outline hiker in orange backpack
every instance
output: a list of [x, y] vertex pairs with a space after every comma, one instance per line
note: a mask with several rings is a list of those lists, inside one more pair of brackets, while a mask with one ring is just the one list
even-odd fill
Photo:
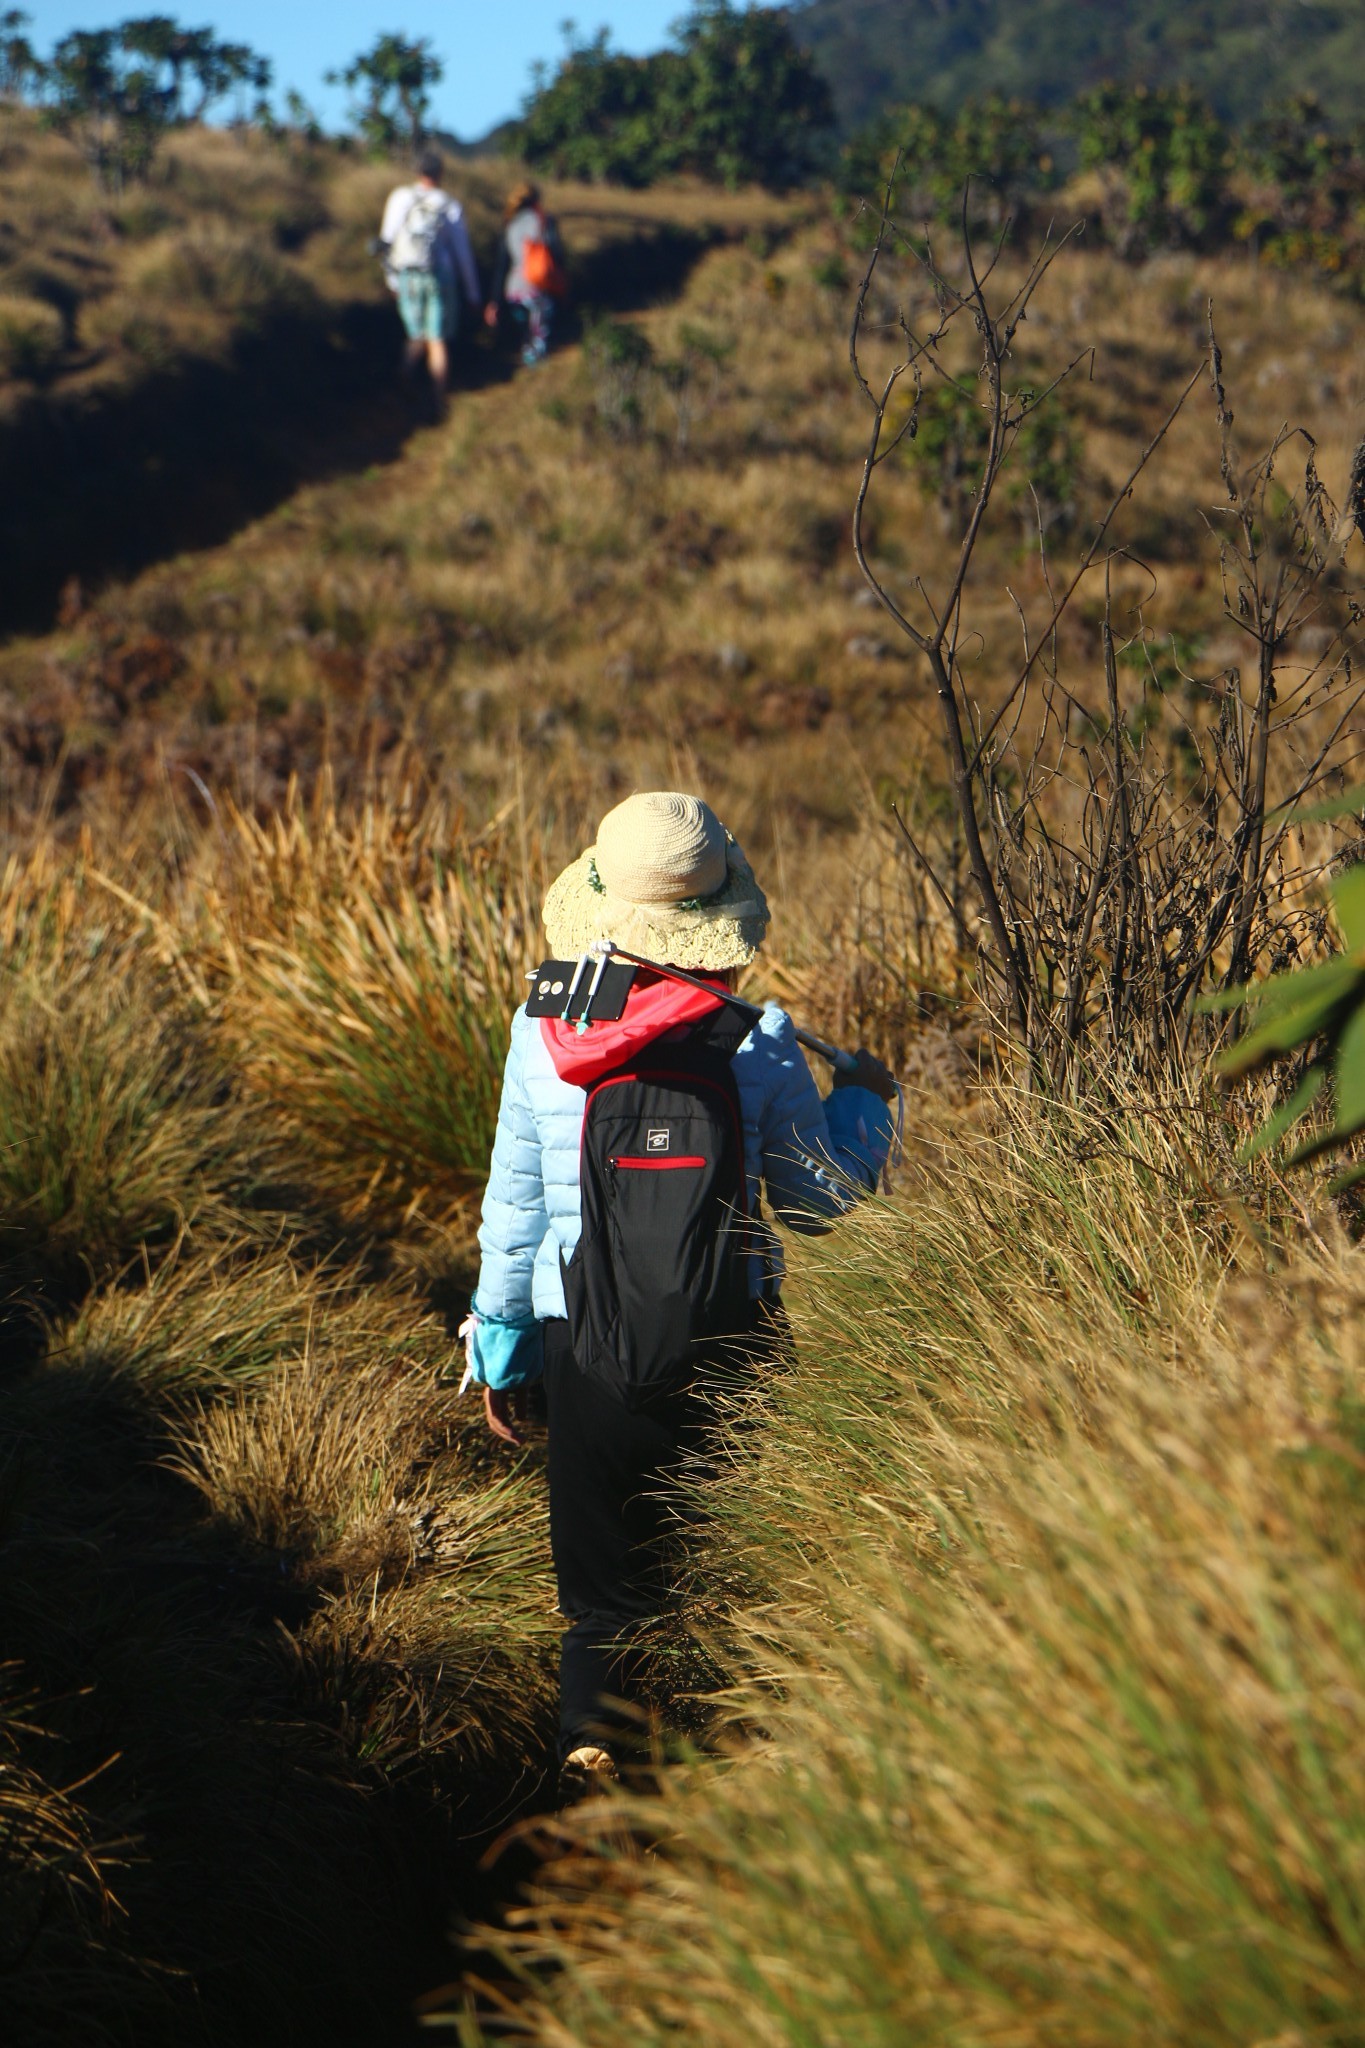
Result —
[[524, 334], [522, 362], [529, 367], [541, 361], [548, 351], [555, 302], [566, 295], [567, 287], [562, 245], [557, 224], [542, 208], [538, 187], [529, 182], [519, 182], [509, 193], [505, 209], [505, 221], [495, 264], [492, 293], [484, 314], [488, 327], [497, 327], [500, 305], [505, 302]]

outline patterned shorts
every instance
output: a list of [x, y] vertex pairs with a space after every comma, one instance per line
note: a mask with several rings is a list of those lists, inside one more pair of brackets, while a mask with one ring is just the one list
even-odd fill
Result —
[[458, 293], [453, 280], [443, 279], [437, 272], [410, 269], [397, 272], [396, 293], [399, 313], [409, 339], [427, 341], [452, 340], [457, 332], [459, 313]]

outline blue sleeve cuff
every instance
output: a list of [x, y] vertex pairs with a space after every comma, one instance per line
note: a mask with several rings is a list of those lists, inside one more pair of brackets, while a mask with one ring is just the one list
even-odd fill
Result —
[[894, 1130], [891, 1107], [868, 1089], [856, 1086], [845, 1086], [831, 1092], [824, 1104], [832, 1149], [853, 1173], [860, 1171], [869, 1190], [874, 1190], [890, 1153]]
[[520, 1387], [540, 1377], [543, 1369], [543, 1331], [539, 1321], [510, 1322], [480, 1313], [476, 1303], [472, 1350], [473, 1377], [476, 1384], [497, 1389]]

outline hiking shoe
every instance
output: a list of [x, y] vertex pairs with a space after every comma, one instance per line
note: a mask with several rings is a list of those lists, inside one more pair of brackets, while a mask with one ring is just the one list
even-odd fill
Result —
[[617, 1780], [618, 1774], [615, 1762], [608, 1750], [596, 1745], [581, 1745], [569, 1753], [561, 1766], [559, 1781], [560, 1804], [570, 1804], [600, 1791], [608, 1784]]

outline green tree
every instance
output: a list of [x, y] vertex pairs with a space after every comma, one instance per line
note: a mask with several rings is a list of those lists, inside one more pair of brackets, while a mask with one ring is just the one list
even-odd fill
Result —
[[1285, 265], [1309, 261], [1325, 271], [1359, 275], [1365, 255], [1365, 133], [1358, 126], [1352, 134], [1334, 128], [1315, 93], [1305, 92], [1254, 125], [1238, 155], [1253, 186], [1233, 226], [1238, 237], [1251, 243], [1263, 260]]
[[828, 88], [798, 44], [785, 11], [732, 5], [730, 0], [703, 0], [673, 30], [673, 47], [639, 60], [612, 50], [606, 30], [585, 42], [570, 30], [565, 54], [552, 77], [537, 69], [513, 145], [528, 161], [560, 174], [638, 185], [684, 171], [731, 185], [751, 180], [782, 187], [808, 174], [815, 159], [818, 136], [833, 120]]
[[658, 120], [672, 142], [675, 167], [732, 185], [750, 181], [780, 188], [800, 181], [813, 166], [819, 134], [833, 125], [833, 103], [827, 84], [797, 42], [786, 10], [733, 6], [730, 0], [702, 0], [675, 30], [681, 62], [663, 65], [659, 73]]
[[657, 119], [660, 57], [637, 59], [612, 50], [605, 28], [589, 40], [578, 40], [571, 25], [566, 25], [566, 49], [552, 77], [541, 64], [533, 69], [533, 82], [513, 144], [518, 154], [560, 176], [635, 186], [644, 185], [667, 173], [670, 163], [668, 144]]
[[957, 223], [966, 190], [971, 186], [970, 212], [974, 225], [994, 225], [1056, 180], [1052, 156], [1044, 145], [1039, 109], [1027, 102], [990, 95], [965, 102], [954, 115], [927, 104], [913, 104], [887, 112], [851, 139], [842, 156], [838, 183], [847, 197], [880, 205], [894, 176], [893, 204], [901, 214], [921, 220]]
[[94, 31], [73, 31], [56, 43], [45, 70], [47, 116], [52, 126], [74, 139], [101, 185], [119, 191], [128, 179], [144, 176], [174, 112], [174, 94], [159, 76], [158, 65], [126, 40], [123, 27]]
[[1232, 152], [1227, 131], [1205, 102], [1184, 86], [1151, 90], [1144, 86], [1106, 83], [1081, 94], [1071, 105], [1067, 119], [1077, 135], [1081, 165], [1100, 170], [1107, 184], [1106, 231], [1124, 252], [1135, 254], [1157, 243], [1202, 242], [1218, 224], [1227, 207]]
[[271, 62], [244, 44], [220, 41], [209, 28], [188, 29], [167, 14], [128, 18], [115, 32], [122, 55], [148, 72], [153, 88], [163, 100], [167, 125], [204, 121], [212, 105], [232, 92], [238, 96], [238, 118], [247, 118], [247, 94], [255, 94], [252, 111], [258, 111], [272, 80]]
[[0, 101], [12, 103], [23, 100], [42, 79], [44, 67], [24, 32], [31, 19], [25, 11], [16, 8], [0, 11]]
[[418, 148], [424, 135], [430, 108], [430, 90], [444, 77], [443, 61], [432, 52], [429, 39], [411, 40], [394, 33], [382, 33], [368, 50], [358, 54], [344, 70], [326, 73], [328, 83], [344, 85], [356, 96], [352, 114], [357, 129], [371, 151], [382, 156]]
[[[41, 72], [46, 114], [50, 124], [76, 141], [102, 185], [119, 190], [129, 178], [145, 177], [164, 133], [183, 122], [203, 119], [211, 105], [231, 90], [255, 93], [254, 115], [261, 117], [271, 76], [270, 64], [245, 45], [219, 42], [209, 30], [186, 30], [170, 15], [134, 16], [109, 29], [71, 32], [57, 43]], [[187, 102], [191, 83], [197, 92], [192, 105]]]

